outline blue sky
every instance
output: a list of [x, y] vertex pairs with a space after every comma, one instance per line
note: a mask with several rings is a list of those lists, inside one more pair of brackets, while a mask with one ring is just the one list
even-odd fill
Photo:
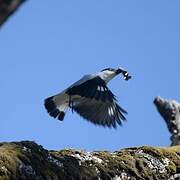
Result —
[[[126, 147], [146, 145], [157, 146], [167, 146], [171, 143], [169, 139], [170, 135], [163, 120], [157, 112], [152, 100], [159, 95], [165, 98], [180, 100], [179, 96], [180, 88], [178, 81], [180, 74], [179, 68], [180, 66], [180, 25], [179, 21], [180, 15], [180, 1], [170, 1], [166, 0], [152, 1], [124, 1], [116, 0], [112, 1], [102, 0], [97, 1], [93, 0], [62, 1], [56, 0], [52, 1], [32, 0], [24, 4], [20, 9], [0, 30], [0, 39], [1, 59], [0, 74], [1, 92], [0, 96], [1, 102], [1, 115], [0, 141], [9, 141], [32, 140], [42, 145], [48, 149], [77, 148], [87, 150], [108, 150], [112, 151]], [[123, 125], [116, 130], [99, 127], [92, 124], [84, 120], [76, 114], [69, 111], [62, 123], [54, 119], [49, 116], [44, 108], [43, 103], [44, 99], [63, 90], [72, 83], [80, 78], [85, 74], [97, 72], [107, 67], [115, 68], [120, 66], [126, 68], [133, 76], [132, 80], [127, 82], [123, 80], [121, 76], [117, 77], [109, 83], [109, 87], [116, 95], [120, 105], [128, 111], [127, 120]]]

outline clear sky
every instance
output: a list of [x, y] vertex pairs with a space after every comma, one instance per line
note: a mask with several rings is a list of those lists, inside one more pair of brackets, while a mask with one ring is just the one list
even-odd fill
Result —
[[[146, 145], [157, 146], [166, 146], [170, 144], [170, 135], [163, 120], [157, 112], [153, 102], [154, 98], [159, 95], [165, 98], [180, 100], [179, 96], [180, 88], [179, 82], [180, 72], [180, 1], [176, 0], [172, 1], [167, 0], [151, 1], [135, 0], [127, 1], [115, 0], [111, 1], [107, 0], [76, 0], [62, 1], [56, 0], [50, 1], [38, 0], [29, 0], [20, 9], [0, 30], [0, 47], [1, 51], [0, 60], [1, 64], [0, 69], [0, 100], [1, 98], [0, 109], [0, 141], [9, 141], [32, 140], [42, 145], [48, 149], [77, 148], [87, 150], [115, 150], [126, 147]], [[43, 105], [44, 99], [61, 91], [86, 74], [97, 72], [107, 67], [115, 68], [120, 66], [125, 68], [132, 74], [133, 79], [127, 82], [123, 80], [121, 76], [115, 78], [109, 83], [109, 87], [116, 96], [120, 105], [128, 111], [127, 120], [123, 125], [116, 130], [96, 126], [84, 120], [75, 113], [68, 112], [63, 122], [51, 118], [47, 113]]]

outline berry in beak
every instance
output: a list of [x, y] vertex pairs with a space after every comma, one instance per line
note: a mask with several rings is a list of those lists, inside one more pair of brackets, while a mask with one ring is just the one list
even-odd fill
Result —
[[129, 75], [128, 71], [125, 70], [121, 68], [118, 68], [116, 71], [116, 73], [117, 75], [121, 73], [123, 74], [124, 78], [124, 80], [128, 80], [132, 78], [133, 77]]

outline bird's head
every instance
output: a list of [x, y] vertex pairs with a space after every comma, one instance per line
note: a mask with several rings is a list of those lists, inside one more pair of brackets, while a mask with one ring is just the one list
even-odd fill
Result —
[[121, 68], [116, 69], [112, 68], [108, 68], [104, 69], [101, 71], [104, 75], [111, 76], [115, 76], [122, 73], [122, 75], [123, 75], [125, 80], [127, 80], [131, 79], [131, 77], [128, 72], [129, 71], [127, 71], [120, 67]]

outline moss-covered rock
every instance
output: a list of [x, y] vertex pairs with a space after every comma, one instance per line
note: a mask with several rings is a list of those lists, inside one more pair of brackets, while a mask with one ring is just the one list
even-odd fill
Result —
[[113, 153], [105, 151], [87, 152], [68, 149], [57, 151], [47, 151], [42, 146], [38, 145], [34, 142], [26, 141], [21, 142], [3, 143], [0, 144], [0, 179], [3, 180], [56, 180], [98, 180], [103, 179], [101, 180], [140, 179], [180, 179], [180, 146], [177, 146], [165, 148], [150, 147], [146, 146], [142, 147], [129, 148], [114, 152]]

